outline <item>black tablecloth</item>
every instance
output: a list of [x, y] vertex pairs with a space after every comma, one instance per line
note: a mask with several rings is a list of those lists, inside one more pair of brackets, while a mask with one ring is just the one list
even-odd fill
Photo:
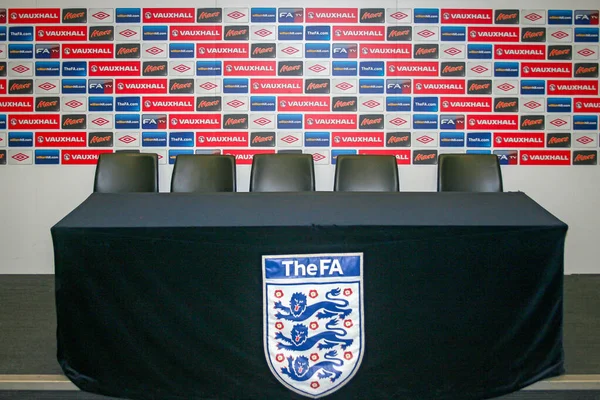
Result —
[[55, 252], [58, 359], [66, 375], [82, 390], [109, 395], [142, 399], [294, 399], [303, 397], [285, 388], [270, 371], [263, 346], [263, 303], [262, 256], [269, 255], [363, 252], [365, 354], [356, 376], [327, 399], [482, 399], [507, 393], [563, 372], [562, 321], [563, 254], [567, 226], [522, 193], [311, 193], [125, 194], [94, 194], [51, 229]]

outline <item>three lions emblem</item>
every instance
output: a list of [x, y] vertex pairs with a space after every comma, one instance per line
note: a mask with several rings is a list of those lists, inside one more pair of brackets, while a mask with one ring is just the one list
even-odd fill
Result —
[[364, 351], [362, 276], [362, 253], [345, 254], [326, 254], [263, 256], [264, 330], [265, 355], [270, 368], [279, 381], [291, 390], [308, 397], [317, 398], [327, 395], [339, 389], [351, 379], [358, 370]]

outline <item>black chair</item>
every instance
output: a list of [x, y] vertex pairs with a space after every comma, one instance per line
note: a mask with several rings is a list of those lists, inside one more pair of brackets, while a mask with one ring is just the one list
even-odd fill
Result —
[[315, 191], [315, 185], [314, 162], [311, 154], [293, 154], [280, 153], [276, 154], [258, 154], [254, 155], [251, 171], [250, 184], [250, 192], [284, 192], [307, 191]]
[[397, 162], [395, 157], [391, 155], [339, 155], [336, 160], [336, 164], [334, 184], [334, 191], [359, 192], [359, 191], [390, 192], [399, 191], [399, 182]]
[[171, 192], [236, 192], [236, 170], [235, 157], [230, 155], [183, 154], [176, 157], [171, 182]]
[[503, 192], [503, 187], [500, 164], [497, 156], [492, 154], [441, 154], [438, 158], [438, 191], [487, 192]]
[[132, 153], [123, 152], [119, 153], [105, 153], [100, 155], [96, 167], [94, 183], [94, 192], [105, 193], [150, 192], [158, 192], [158, 156], [154, 153]]

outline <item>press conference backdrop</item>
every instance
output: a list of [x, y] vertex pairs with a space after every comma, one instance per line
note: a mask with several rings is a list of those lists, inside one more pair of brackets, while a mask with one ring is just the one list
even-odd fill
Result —
[[600, 219], [595, 200], [600, 197], [598, 154], [599, 83], [598, 2], [502, 1], [483, 4], [479, 1], [381, 1], [279, 2], [215, 1], [199, 3], [179, 0], [149, 5], [140, 2], [26, 1], [8, 0], [0, 11], [0, 113], [0, 273], [53, 273], [49, 228], [90, 194], [97, 154], [125, 148], [159, 153], [161, 191], [167, 191], [175, 155], [185, 153], [223, 153], [237, 156], [239, 190], [247, 190], [252, 154], [298, 150], [314, 154], [318, 190], [332, 190], [335, 155], [350, 153], [395, 154], [399, 165], [402, 191], [435, 191], [437, 155], [446, 152], [491, 152], [500, 156], [506, 191], [524, 191], [570, 226], [566, 252], [566, 273], [598, 273], [596, 248]]

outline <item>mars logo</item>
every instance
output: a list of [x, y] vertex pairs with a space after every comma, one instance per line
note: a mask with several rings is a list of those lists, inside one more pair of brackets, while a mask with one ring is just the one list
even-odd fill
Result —
[[362, 287], [362, 253], [348, 254], [326, 254], [262, 256], [264, 299], [265, 355], [271, 371], [282, 384], [292, 391], [308, 397], [317, 398], [327, 395], [341, 388], [355, 375], [362, 360], [364, 349], [364, 319]]

